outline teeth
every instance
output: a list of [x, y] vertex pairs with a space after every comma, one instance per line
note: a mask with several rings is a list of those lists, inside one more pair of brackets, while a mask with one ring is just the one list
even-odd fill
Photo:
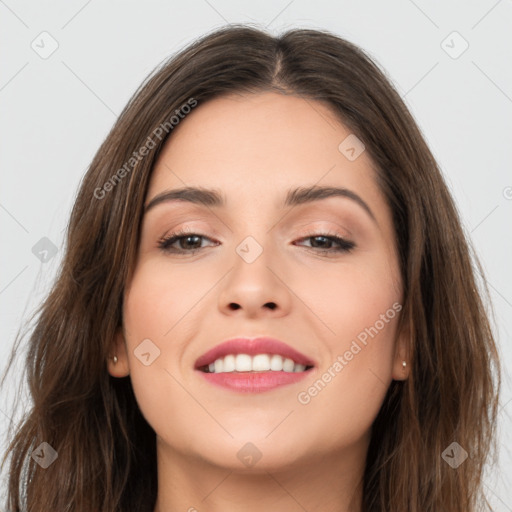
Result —
[[223, 371], [226, 372], [230, 372], [234, 371], [236, 367], [236, 363], [235, 356], [233, 355], [228, 355], [224, 357], [224, 362]]
[[270, 370], [275, 371], [279, 371], [283, 370], [283, 359], [281, 356], [277, 355], [273, 355], [270, 359]]
[[252, 358], [252, 370], [255, 371], [269, 371], [270, 369], [270, 357], [266, 354], [258, 354]]
[[277, 355], [259, 354], [252, 356], [245, 354], [230, 354], [216, 360], [208, 365], [208, 372], [213, 373], [248, 372], [254, 371], [256, 372], [267, 371], [301, 372], [305, 370], [306, 366], [301, 364], [296, 363], [291, 359]]
[[288, 372], [293, 372], [294, 370], [294, 366], [295, 364], [293, 360], [286, 358], [283, 362], [283, 371]]
[[245, 354], [237, 354], [235, 358], [235, 370], [240, 372], [244, 372], [251, 371], [252, 369], [252, 359], [249, 355]]
[[223, 371], [224, 360], [222, 359], [217, 359], [214, 363], [214, 369], [215, 373], [222, 373]]

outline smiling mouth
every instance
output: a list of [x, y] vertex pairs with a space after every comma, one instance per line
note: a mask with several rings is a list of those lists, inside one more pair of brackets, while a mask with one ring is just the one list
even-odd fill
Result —
[[215, 361], [207, 365], [202, 366], [198, 369], [205, 373], [247, 373], [274, 372], [295, 373], [307, 371], [314, 367], [311, 365], [304, 365], [296, 362], [292, 359], [276, 354], [257, 354], [253, 355], [243, 354], [229, 354], [215, 360]]

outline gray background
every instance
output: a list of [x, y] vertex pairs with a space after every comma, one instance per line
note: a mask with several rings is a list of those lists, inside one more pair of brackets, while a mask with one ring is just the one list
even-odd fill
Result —
[[[1, 155], [0, 224], [2, 244], [0, 255], [0, 311], [3, 335], [0, 345], [0, 372], [4, 369], [17, 331], [47, 292], [61, 259], [64, 230], [81, 176], [124, 105], [148, 73], [165, 58], [208, 31], [227, 23], [251, 22], [277, 33], [293, 27], [326, 28], [363, 47], [384, 67], [414, 115], [442, 169], [485, 270], [495, 313], [494, 324], [500, 347], [505, 378], [500, 403], [500, 472], [489, 471], [485, 480], [490, 500], [497, 511], [512, 511], [512, 473], [511, 438], [512, 388], [510, 379], [512, 315], [511, 231], [512, 197], [512, 67], [512, 0], [430, 2], [418, 0], [367, 1], [301, 0], [238, 2], [231, 0], [195, 0], [188, 2], [91, 0], [41, 1], [0, 0], [0, 46], [3, 50], [0, 74], [0, 119]], [[11, 401], [18, 382], [11, 381], [0, 397], [0, 432], [3, 438], [12, 416]], [[49, 241], [39, 242], [46, 236], [58, 250], [53, 258]]]

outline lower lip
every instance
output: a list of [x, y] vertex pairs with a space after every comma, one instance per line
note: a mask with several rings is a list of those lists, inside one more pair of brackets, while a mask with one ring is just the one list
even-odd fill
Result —
[[208, 373], [198, 370], [208, 382], [221, 387], [240, 392], [255, 393], [267, 391], [283, 386], [292, 384], [300, 381], [311, 374], [311, 370], [299, 372], [267, 371], [261, 372], [242, 372]]

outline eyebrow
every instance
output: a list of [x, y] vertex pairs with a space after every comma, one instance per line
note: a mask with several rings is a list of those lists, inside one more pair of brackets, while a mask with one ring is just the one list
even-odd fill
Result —
[[[314, 185], [309, 187], [300, 187], [288, 190], [285, 199], [283, 203], [283, 207], [295, 206], [333, 197], [341, 197], [350, 199], [362, 207], [375, 223], [377, 223], [376, 218], [369, 206], [359, 195], [349, 189], [330, 186], [318, 186]], [[224, 195], [218, 189], [209, 189], [201, 187], [185, 187], [181, 188], [165, 191], [157, 195], [145, 206], [144, 214], [159, 204], [175, 201], [182, 201], [205, 206], [221, 208], [225, 207], [227, 202]]]

